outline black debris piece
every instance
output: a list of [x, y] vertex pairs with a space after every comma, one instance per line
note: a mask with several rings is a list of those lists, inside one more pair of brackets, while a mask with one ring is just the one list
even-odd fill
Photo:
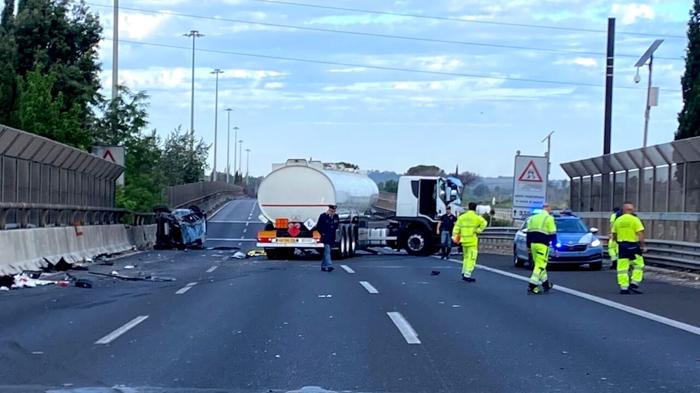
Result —
[[431, 272], [431, 276], [436, 276], [440, 274], [440, 271], [436, 271], [434, 270], [432, 271]]

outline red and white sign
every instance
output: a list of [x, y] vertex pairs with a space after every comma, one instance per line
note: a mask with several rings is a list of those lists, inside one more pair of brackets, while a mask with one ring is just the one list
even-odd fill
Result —
[[523, 156], [519, 155], [515, 157], [513, 208], [513, 218], [517, 221], [523, 221], [531, 214], [534, 209], [541, 208], [545, 201], [548, 170], [548, 162], [547, 157], [533, 156]]
[[[121, 166], [125, 166], [125, 151], [124, 147], [120, 146], [93, 146], [91, 150], [93, 155]], [[124, 184], [124, 173], [116, 180], [116, 184], [123, 186]]]

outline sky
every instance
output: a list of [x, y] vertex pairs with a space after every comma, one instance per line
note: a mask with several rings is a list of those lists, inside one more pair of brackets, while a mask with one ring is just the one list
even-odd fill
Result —
[[[119, 82], [132, 89], [150, 94], [149, 125], [164, 137], [178, 126], [190, 129], [191, 39], [182, 35], [195, 28], [206, 36], [196, 40], [195, 77], [195, 135], [214, 144], [215, 95], [215, 67], [225, 71], [219, 77], [219, 100], [217, 170], [226, 167], [227, 113], [223, 109], [231, 107], [231, 127], [238, 126], [244, 149], [250, 149], [250, 173], [255, 176], [268, 174], [273, 163], [295, 158], [353, 162], [364, 169], [403, 171], [416, 164], [434, 164], [452, 172], [456, 166], [483, 176], [512, 176], [514, 152], [541, 156], [547, 148], [541, 140], [552, 130], [552, 178], [566, 178], [558, 163], [600, 155], [602, 150], [605, 53], [607, 17], [615, 17], [617, 24], [612, 133], [613, 152], [635, 148], [642, 144], [648, 68], [640, 69], [642, 83], [634, 84], [635, 62], [655, 38], [664, 39], [654, 63], [653, 84], [661, 88], [658, 107], [652, 108], [649, 129], [649, 144], [672, 141], [682, 103], [680, 90], [690, 0], [510, 0], [396, 0], [296, 0], [297, 6], [286, 2], [251, 0], [120, 0]], [[104, 29], [100, 50], [104, 93], [109, 96], [111, 87], [113, 9], [109, 0], [87, 0], [89, 7], [99, 16]], [[391, 13], [373, 13], [303, 6], [299, 3]], [[230, 159], [233, 167], [234, 136], [232, 130]], [[211, 169], [214, 150], [212, 145], [209, 162]], [[395, 39], [386, 35], [419, 39]]]

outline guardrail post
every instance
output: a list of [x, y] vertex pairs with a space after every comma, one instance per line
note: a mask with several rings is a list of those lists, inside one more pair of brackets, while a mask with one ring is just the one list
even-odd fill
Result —
[[0, 230], [4, 230], [6, 227], [6, 219], [10, 209], [0, 209]]
[[50, 210], [48, 209], [41, 209], [40, 211], [39, 222], [39, 226], [42, 227], [46, 227], [48, 224], [48, 218]]
[[27, 228], [29, 223], [29, 214], [30, 210], [25, 208], [22, 208], [18, 210], [19, 216], [19, 220], [20, 228]]

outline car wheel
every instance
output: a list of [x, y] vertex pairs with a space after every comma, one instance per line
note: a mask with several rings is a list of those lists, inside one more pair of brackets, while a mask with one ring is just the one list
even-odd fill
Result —
[[602, 262], [596, 262], [594, 263], [590, 263], [589, 266], [590, 270], [601, 270], [602, 268]]
[[513, 253], [514, 255], [514, 266], [517, 267], [524, 267], [525, 261], [519, 258], [517, 252], [517, 247], [514, 247]]

